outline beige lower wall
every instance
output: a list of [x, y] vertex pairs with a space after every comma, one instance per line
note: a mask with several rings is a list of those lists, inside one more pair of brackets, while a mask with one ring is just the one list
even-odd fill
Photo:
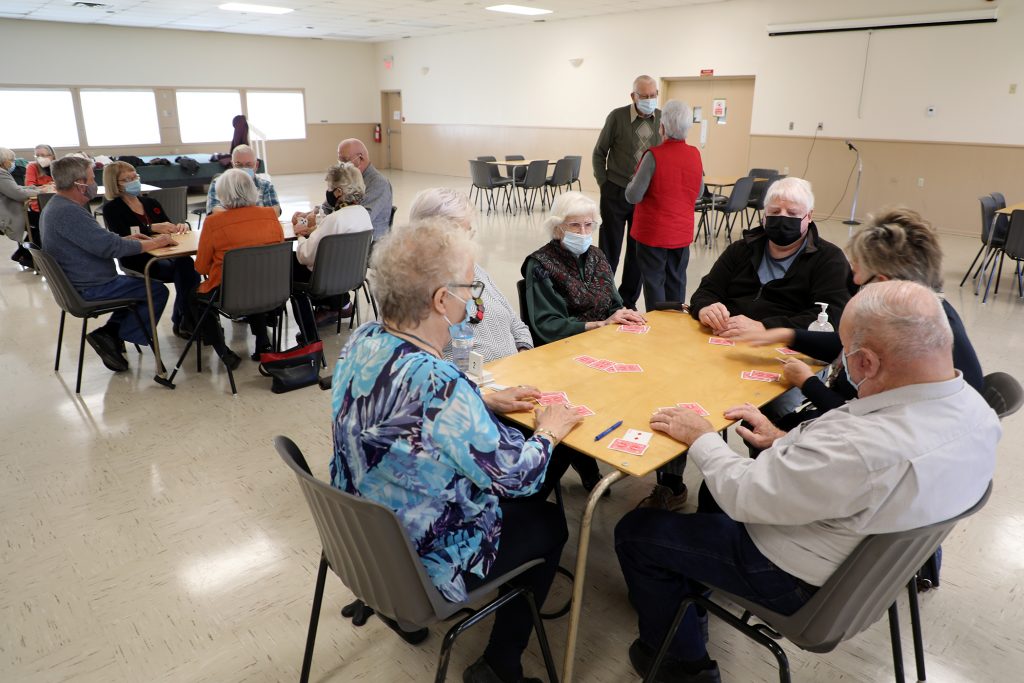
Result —
[[[864, 169], [857, 210], [858, 218], [887, 205], [902, 204], [919, 211], [945, 233], [976, 235], [980, 229], [978, 196], [994, 191], [1004, 192], [1008, 202], [1024, 201], [1024, 147], [1008, 146], [863, 140], [855, 141], [862, 154]], [[529, 158], [559, 158], [570, 153], [583, 156], [581, 178], [584, 190], [597, 191], [592, 171], [591, 156], [599, 131], [595, 129], [549, 128], [472, 125], [430, 125], [406, 123], [403, 128], [404, 170], [469, 178], [468, 160], [483, 155], [521, 154]], [[851, 178], [845, 199], [839, 201], [856, 156], [841, 139], [817, 138], [806, 175], [815, 187], [817, 216], [824, 218], [835, 208], [835, 216], [848, 219], [857, 173]], [[813, 139], [805, 137], [751, 135], [748, 167], [788, 168], [791, 175], [803, 174]], [[918, 187], [918, 178], [924, 178], [924, 187]]]

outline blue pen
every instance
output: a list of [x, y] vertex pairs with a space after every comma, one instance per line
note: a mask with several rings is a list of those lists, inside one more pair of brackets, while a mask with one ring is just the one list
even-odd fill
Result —
[[620, 420], [615, 423], [611, 426], [594, 437], [594, 442], [599, 441], [619, 427], [624, 423]]

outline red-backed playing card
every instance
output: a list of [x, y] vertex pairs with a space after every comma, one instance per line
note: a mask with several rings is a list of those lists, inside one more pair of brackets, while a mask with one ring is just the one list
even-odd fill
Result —
[[610, 367], [614, 366], [615, 363], [613, 361], [605, 359], [600, 359], [590, 364], [589, 367], [599, 370], [606, 370]]
[[643, 372], [642, 367], [638, 364], [616, 363], [614, 366], [614, 372]]
[[702, 407], [699, 403], [678, 403], [677, 406], [683, 408], [690, 410], [694, 412], [698, 415], [704, 417], [711, 415], [707, 410]]
[[579, 355], [581, 356], [574, 357], [573, 360], [584, 365], [588, 366], [597, 361], [598, 359], [590, 356], [584, 355]]
[[568, 404], [569, 402], [567, 395], [563, 392], [548, 392], [542, 393], [537, 402], [545, 406], [557, 404]]
[[745, 371], [741, 373], [741, 379], [768, 382], [777, 381], [780, 377], [780, 375], [776, 373], [771, 373], [754, 370], [752, 371]]
[[650, 327], [646, 325], [621, 325], [618, 327], [618, 331], [621, 332], [637, 334], [645, 334], [650, 331]]
[[642, 455], [648, 447], [646, 444], [626, 440], [621, 438], [617, 438], [612, 441], [608, 447], [610, 449], [634, 455]]
[[719, 337], [709, 337], [708, 343], [713, 345], [726, 346], [734, 346], [735, 342], [731, 340]]
[[573, 406], [576, 414], [584, 417], [589, 416], [597, 414], [588, 407], [584, 405]]
[[798, 352], [786, 347], [776, 348], [776, 351], [782, 354], [787, 355], [798, 355]]

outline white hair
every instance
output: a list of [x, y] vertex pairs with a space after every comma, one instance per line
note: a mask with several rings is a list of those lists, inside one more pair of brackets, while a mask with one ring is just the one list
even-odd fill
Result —
[[551, 206], [548, 218], [544, 221], [544, 226], [549, 232], [552, 239], [560, 239], [564, 232], [562, 226], [567, 218], [571, 216], [582, 216], [592, 218], [596, 227], [600, 225], [601, 220], [598, 206], [593, 200], [579, 192], [569, 191], [558, 195]]
[[7, 162], [15, 159], [16, 157], [15, 153], [11, 149], [4, 147], [0, 147], [0, 162]]
[[219, 176], [215, 182], [216, 195], [221, 204], [227, 209], [239, 208], [256, 205], [259, 199], [259, 195], [253, 180], [243, 169], [229, 169]]
[[880, 353], [895, 353], [908, 358], [915, 358], [952, 348], [953, 338], [951, 329], [940, 298], [934, 291], [918, 283], [906, 280], [891, 280], [865, 285], [850, 301], [844, 310], [852, 330], [852, 350], [865, 345]]
[[251, 154], [256, 157], [256, 153], [254, 149], [248, 145], [244, 144], [240, 144], [233, 149], [231, 153], [231, 158], [233, 162], [239, 154]]
[[424, 189], [416, 195], [411, 205], [409, 220], [413, 222], [436, 217], [448, 219], [467, 227], [471, 225], [475, 210], [465, 193], [451, 188], [441, 187]]
[[325, 179], [331, 190], [340, 189], [342, 193], [341, 201], [347, 204], [358, 204], [362, 202], [365, 194], [365, 182], [358, 168], [353, 164], [346, 162], [339, 162], [328, 169]]
[[685, 140], [692, 125], [692, 116], [690, 108], [687, 104], [676, 100], [669, 100], [662, 108], [662, 112], [660, 121], [665, 131], [667, 137], [678, 140]]
[[644, 83], [647, 83], [657, 87], [657, 83], [655, 79], [648, 75], [640, 75], [635, 78], [633, 82], [633, 92], [636, 93], [640, 85]]
[[771, 183], [765, 194], [764, 205], [767, 206], [782, 201], [789, 201], [795, 203], [803, 209], [805, 215], [813, 210], [815, 201], [811, 184], [805, 179], [790, 176]]

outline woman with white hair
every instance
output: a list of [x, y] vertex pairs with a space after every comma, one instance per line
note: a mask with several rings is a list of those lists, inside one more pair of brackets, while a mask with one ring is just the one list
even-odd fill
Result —
[[550, 232], [551, 241], [526, 258], [521, 270], [526, 282], [528, 322], [536, 340], [542, 343], [548, 343], [609, 324], [645, 324], [645, 319], [639, 313], [625, 308], [614, 282], [614, 275], [603, 253], [592, 245], [593, 232], [600, 224], [598, 205], [580, 192], [567, 192], [558, 196], [552, 204], [545, 226]]
[[[369, 212], [361, 204], [365, 194], [365, 185], [359, 169], [351, 163], [338, 163], [328, 168], [325, 180], [327, 185], [326, 202], [333, 210], [317, 223], [317, 213], [312, 213], [308, 219], [304, 214], [305, 226], [297, 220], [293, 222], [298, 239], [298, 246], [295, 253], [296, 264], [293, 270], [293, 279], [298, 282], [309, 282], [315, 264], [317, 249], [321, 240], [330, 235], [354, 233], [372, 230], [372, 224]], [[321, 308], [314, 314], [313, 303], [308, 296], [292, 296], [293, 309], [305, 342], [314, 339], [315, 326], [329, 324], [337, 321], [338, 311], [348, 303], [349, 295], [345, 293], [329, 300], [316, 300]]]
[[[451, 329], [468, 318], [483, 285], [474, 278], [474, 248], [467, 233], [435, 218], [395, 231], [378, 241], [371, 258], [371, 283], [379, 303], [381, 322], [370, 322], [357, 329], [341, 352], [333, 376], [333, 457], [329, 466], [332, 486], [377, 502], [395, 511], [434, 586], [450, 601], [460, 601], [481, 584], [536, 557], [544, 561], [519, 576], [541, 605], [553, 579], [568, 531], [560, 508], [533, 495], [541, 490], [553, 449], [582, 420], [564, 405], [537, 409], [535, 433], [529, 438], [501, 423], [485, 404], [477, 387], [440, 353], [451, 337]], [[526, 600], [516, 599], [498, 610], [484, 656], [466, 670], [462, 680], [471, 683], [518, 682], [523, 680], [521, 660], [532, 630], [531, 610]]]
[[33, 263], [30, 255], [22, 245], [27, 224], [25, 203], [39, 194], [39, 189], [32, 187], [22, 187], [14, 180], [12, 173], [15, 168], [15, 153], [6, 147], [0, 147], [0, 231], [18, 245], [10, 259], [25, 267], [32, 267]]
[[[529, 328], [520, 318], [516, 310], [498, 288], [487, 272], [477, 263], [474, 268], [474, 279], [485, 283], [482, 299], [486, 316], [474, 328], [473, 350], [483, 356], [485, 362], [507, 357], [521, 351], [533, 348], [534, 344]], [[472, 217], [476, 212], [465, 193], [449, 188], [438, 187], [424, 190], [417, 194], [410, 209], [410, 222], [414, 223], [433, 218], [444, 218], [473, 235]], [[446, 359], [451, 359], [450, 345], [444, 348]]]
[[702, 191], [703, 169], [699, 150], [685, 142], [692, 123], [689, 105], [672, 99], [663, 106], [660, 124], [663, 142], [645, 152], [632, 179], [625, 191], [626, 200], [635, 206], [630, 233], [636, 243], [636, 258], [642, 277], [646, 308], [651, 311], [657, 303], [666, 301], [685, 302], [686, 272], [689, 256], [689, 245], [693, 242], [695, 204]]
[[[212, 213], [207, 217], [200, 235], [195, 264], [196, 271], [209, 277], [194, 290], [192, 302], [194, 319], [198, 321], [201, 314], [200, 305], [216, 298], [222, 279], [224, 255], [228, 251], [239, 248], [279, 243], [283, 241], [283, 232], [274, 209], [257, 205], [259, 201], [259, 194], [252, 178], [243, 169], [230, 169], [218, 177], [215, 182], [217, 195], [224, 210]], [[241, 359], [226, 344], [218, 315], [206, 315], [201, 330], [204, 343], [213, 346], [219, 357], [232, 370], [238, 367]], [[247, 315], [248, 324], [256, 340], [253, 360], [258, 360], [260, 353], [271, 350], [265, 314]]]

